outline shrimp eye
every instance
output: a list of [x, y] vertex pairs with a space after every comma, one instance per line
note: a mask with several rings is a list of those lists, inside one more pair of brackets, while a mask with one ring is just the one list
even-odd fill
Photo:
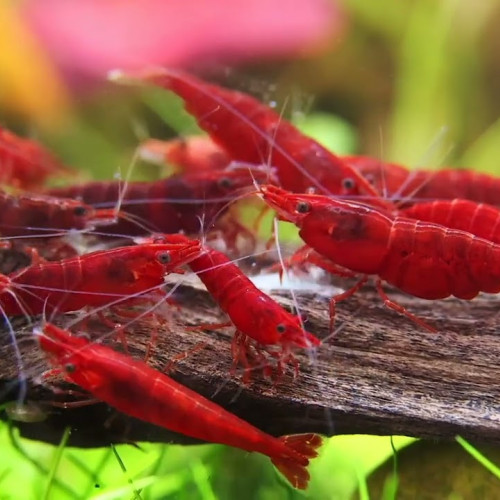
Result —
[[76, 371], [76, 367], [75, 364], [69, 363], [65, 365], [64, 368], [67, 373], [74, 373]]
[[281, 323], [276, 326], [276, 331], [281, 334], [284, 334], [286, 331], [287, 330], [286, 325], [285, 325]]
[[219, 187], [223, 188], [224, 189], [230, 189], [233, 187], [233, 183], [231, 179], [227, 177], [223, 177], [218, 181]]
[[342, 181], [342, 185], [344, 189], [349, 191], [353, 189], [355, 189], [354, 188], [356, 184], [354, 179], [347, 177], [349, 178], [344, 178]]
[[297, 203], [296, 207], [296, 211], [299, 213], [306, 213], [310, 211], [311, 210], [311, 206], [310, 203], [303, 201], [301, 201]]
[[86, 215], [87, 213], [87, 208], [84, 206], [79, 205], [81, 206], [76, 206], [73, 211], [74, 215], [78, 217], [81, 217]]
[[157, 260], [162, 264], [167, 264], [171, 262], [171, 257], [170, 252], [166, 251], [162, 252], [159, 252], [157, 255]]

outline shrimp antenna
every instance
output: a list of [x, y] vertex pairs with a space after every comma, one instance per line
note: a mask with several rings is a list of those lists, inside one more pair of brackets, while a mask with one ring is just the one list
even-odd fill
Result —
[[[122, 186], [120, 186], [118, 198], [115, 207], [115, 217], [118, 218], [118, 213], [119, 213], [125, 196], [127, 191], [133, 169], [135, 166], [139, 158], [139, 152], [136, 148], [128, 165], [127, 168], [124, 181]], [[119, 175], [117, 180], [122, 181], [121, 175]]]
[[[0, 307], [0, 313], [3, 317], [6, 323], [9, 333], [17, 364], [18, 370], [19, 391], [17, 401], [17, 405], [21, 406], [26, 397], [27, 393], [27, 383], [26, 376], [23, 359], [18, 345], [16, 335], [11, 322], [10, 322], [9, 318], [2, 307]], [[11, 290], [7, 290], [8, 293], [12, 294]]]
[[[289, 278], [288, 270], [285, 266], [281, 250], [279, 239], [279, 226], [278, 219], [275, 217], [273, 220], [273, 230], [276, 247], [277, 254], [279, 262], [284, 274]], [[306, 339], [305, 328], [303, 320], [300, 311], [298, 302], [294, 288], [290, 285], [288, 289], [289, 291], [297, 314], [296, 314], [301, 328], [304, 334], [304, 338]], [[311, 363], [314, 359], [314, 356], [310, 356]], [[280, 280], [282, 284], [282, 277], [280, 274]], [[310, 348], [307, 351], [309, 356]], [[291, 281], [288, 279], [289, 283]]]

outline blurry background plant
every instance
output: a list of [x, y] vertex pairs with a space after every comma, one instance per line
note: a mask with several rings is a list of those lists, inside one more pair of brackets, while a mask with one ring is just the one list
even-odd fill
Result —
[[[122, 89], [103, 81], [108, 69], [146, 64], [186, 65], [210, 71], [221, 83], [249, 91], [276, 105], [306, 131], [338, 153], [363, 153], [416, 166], [465, 165], [499, 174], [497, 155], [500, 146], [500, 70], [498, 26], [500, 19], [500, 0], [377, 0], [246, 0], [242, 2], [227, 0], [169, 2], [158, 0], [35, 0], [17, 1], [1, 0], [0, 9], [0, 122], [24, 135], [39, 137], [68, 163], [97, 178], [109, 178], [129, 163], [138, 140], [149, 136], [164, 138], [198, 130], [177, 99], [157, 89]], [[62, 454], [52, 447], [26, 441], [13, 444], [7, 424], [0, 424], [0, 491], [12, 498], [26, 498], [18, 487], [29, 479], [34, 498], [74, 498], [77, 491], [84, 499], [107, 488], [116, 491], [105, 498], [121, 498], [131, 493], [126, 478], [142, 478], [143, 498], [233, 498], [235, 491], [250, 498], [299, 498], [280, 481], [265, 459], [218, 446], [188, 447], [144, 445], [144, 450], [118, 447], [128, 473], [124, 476], [112, 450], [64, 450]], [[399, 497], [494, 498], [497, 478], [484, 468], [474, 469], [472, 459], [457, 445], [432, 445], [421, 442], [405, 449], [394, 464], [389, 438], [341, 435], [328, 441], [321, 458], [313, 463], [309, 498], [348, 498], [359, 488], [361, 498], [394, 498], [398, 488]], [[155, 176], [154, 168], [137, 165], [135, 176]], [[228, 71], [224, 64], [244, 61], [245, 65]], [[404, 447], [412, 440], [397, 438], [395, 448]], [[491, 447], [487, 455], [499, 461], [498, 449]], [[390, 457], [384, 468], [376, 468]]]

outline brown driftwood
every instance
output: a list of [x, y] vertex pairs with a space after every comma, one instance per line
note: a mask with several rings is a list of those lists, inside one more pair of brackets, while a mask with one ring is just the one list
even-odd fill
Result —
[[[208, 342], [206, 347], [176, 364], [173, 377], [271, 434], [279, 435], [313, 431], [327, 435], [351, 433], [388, 434], [449, 439], [458, 434], [470, 440], [500, 443], [500, 368], [499, 299], [494, 296], [481, 296], [470, 302], [457, 300], [425, 301], [390, 292], [390, 296], [415, 314], [437, 327], [440, 333], [433, 334], [423, 330], [404, 316], [386, 308], [374, 290], [368, 287], [338, 306], [336, 325], [344, 325], [335, 337], [319, 348], [315, 360], [300, 354], [301, 367], [299, 379], [286, 375], [275, 385], [256, 374], [250, 386], [241, 385], [239, 377], [230, 377], [230, 329], [213, 332], [180, 331], [172, 319], [170, 331], [162, 330], [149, 363], [162, 370], [174, 356], [201, 342]], [[72, 425], [72, 444], [79, 446], [101, 446], [110, 442], [131, 441], [187, 441], [157, 428], [124, 416], [102, 404], [65, 409], [47, 404], [57, 398], [48, 387], [37, 385], [34, 377], [46, 368], [44, 357], [30, 336], [30, 328], [17, 327], [19, 343], [28, 376], [28, 398], [48, 411], [44, 421], [27, 423], [15, 422], [24, 436], [57, 443], [66, 425]], [[220, 322], [223, 318], [202, 286], [185, 286], [179, 288], [183, 319], [189, 324]], [[322, 338], [328, 335], [328, 296], [302, 292], [297, 294], [298, 302], [308, 319], [307, 328]], [[17, 367], [8, 335], [2, 332], [0, 341], [0, 403], [16, 395], [16, 388], [6, 383], [17, 377]], [[137, 356], [143, 355], [148, 339], [148, 323], [138, 323], [127, 337], [130, 352]], [[288, 293], [273, 294], [285, 306], [292, 304]]]

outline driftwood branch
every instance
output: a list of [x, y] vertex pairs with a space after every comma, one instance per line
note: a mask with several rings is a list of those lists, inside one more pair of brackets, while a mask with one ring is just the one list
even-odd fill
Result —
[[[423, 330], [406, 317], [386, 308], [375, 291], [368, 286], [353, 297], [338, 305], [336, 325], [344, 325], [336, 336], [320, 347], [314, 360], [300, 354], [301, 367], [299, 379], [285, 374], [276, 386], [256, 374], [250, 386], [241, 385], [240, 378], [230, 376], [231, 359], [230, 348], [231, 329], [199, 332], [177, 329], [173, 320], [169, 331], [161, 329], [150, 363], [161, 371], [175, 355], [194, 347], [198, 342], [208, 342], [206, 347], [176, 364], [173, 377], [262, 429], [275, 435], [314, 431], [327, 435], [351, 433], [398, 434], [421, 437], [449, 439], [458, 434], [470, 440], [500, 443], [500, 336], [498, 327], [500, 302], [496, 296], [482, 296], [470, 302], [456, 300], [428, 301], [411, 298], [390, 290], [391, 298], [437, 328], [439, 333], [433, 334]], [[44, 357], [30, 336], [30, 328], [19, 327], [17, 335], [28, 377], [28, 399], [45, 410], [46, 419], [36, 422], [14, 422], [25, 436], [49, 442], [58, 442], [65, 427], [69, 425], [73, 428], [71, 444], [78, 446], [103, 446], [110, 442], [151, 441], [189, 442], [163, 430], [119, 414], [104, 403], [66, 409], [51, 405], [56, 397], [50, 388], [37, 384], [35, 377], [46, 369]], [[220, 322], [224, 319], [202, 286], [179, 286], [183, 320], [191, 325]], [[307, 329], [322, 339], [328, 335], [328, 295], [300, 292], [297, 299], [307, 317]], [[0, 335], [0, 402], [15, 398], [17, 389], [13, 382], [17, 377], [18, 370], [8, 334]], [[138, 323], [127, 336], [129, 351], [136, 356], [143, 356], [149, 339], [148, 323]], [[273, 294], [286, 307], [293, 303], [287, 293]]]

